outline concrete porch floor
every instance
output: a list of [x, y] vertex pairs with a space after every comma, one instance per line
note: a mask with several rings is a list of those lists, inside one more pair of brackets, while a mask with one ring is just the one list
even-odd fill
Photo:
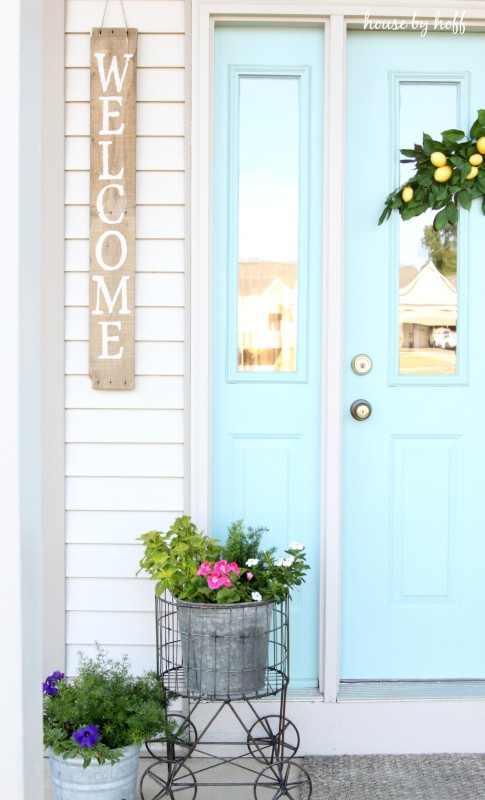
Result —
[[[221, 784], [220, 788], [216, 786], [197, 786], [197, 800], [227, 800], [228, 796], [232, 800], [254, 800], [254, 781], [264, 765], [252, 759], [239, 759], [254, 772], [249, 772], [230, 764], [221, 765], [209, 771], [209, 767], [214, 764], [213, 759], [201, 758], [188, 759], [189, 768], [196, 774], [198, 783], [212, 782]], [[54, 800], [54, 792], [51, 780], [49, 758], [44, 758], [44, 795], [43, 800]], [[144, 800], [155, 800], [160, 789], [159, 785], [147, 775], [143, 783]], [[138, 789], [135, 800], [141, 800], [139, 789], [139, 782], [146, 769], [156, 763], [152, 758], [141, 757], [140, 762], [138, 781]], [[258, 792], [258, 800], [270, 800], [274, 795], [274, 790], [262, 787]], [[177, 800], [193, 800], [194, 794], [192, 790], [177, 791]], [[291, 800], [300, 800], [300, 792], [296, 789], [291, 791]], [[242, 786], [234, 785], [233, 781], [237, 783], [247, 781], [248, 785]], [[290, 780], [296, 780], [295, 770], [290, 776]], [[87, 800], [97, 800], [93, 793]]]

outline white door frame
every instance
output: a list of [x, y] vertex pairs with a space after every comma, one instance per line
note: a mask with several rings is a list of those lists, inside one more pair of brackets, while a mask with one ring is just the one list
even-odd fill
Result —
[[[216, 21], [309, 24], [325, 27], [324, 211], [322, 223], [324, 232], [322, 313], [324, 321], [322, 336], [321, 557], [321, 614], [319, 678], [326, 704], [336, 702], [339, 682], [342, 479], [342, 459], [343, 305], [345, 118], [345, 48], [347, 27], [362, 27], [367, 11], [373, 20], [404, 20], [410, 23], [415, 12], [419, 19], [426, 19], [431, 7], [421, 0], [400, 0], [397, 14], [396, 7], [386, 3], [348, 2], [299, 2], [282, 0], [263, 2], [248, 0], [192, 0], [192, 78], [191, 249], [191, 278], [190, 511], [197, 524], [205, 530], [210, 529], [211, 461], [211, 285], [212, 180], [213, 36]], [[456, 0], [439, 0], [441, 18], [453, 19], [456, 9]], [[485, 22], [485, 9], [481, 8], [465, 19], [467, 26], [482, 27]], [[432, 29], [434, 15], [428, 19]]]

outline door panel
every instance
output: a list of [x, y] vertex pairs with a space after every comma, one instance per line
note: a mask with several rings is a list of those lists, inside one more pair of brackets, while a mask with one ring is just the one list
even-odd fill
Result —
[[[485, 290], [483, 255], [484, 221], [477, 202], [470, 213], [459, 213], [456, 270], [425, 265], [429, 254], [419, 243], [434, 214], [401, 224], [398, 216], [378, 228], [377, 222], [387, 194], [400, 184], [399, 149], [421, 141], [423, 131], [435, 135], [454, 126], [467, 132], [483, 102], [482, 59], [484, 39], [475, 33], [451, 41], [442, 35], [429, 35], [424, 39], [415, 35], [351, 32], [348, 45], [348, 99], [347, 114], [345, 315], [344, 504], [341, 672], [342, 679], [450, 679], [485, 678], [485, 636], [483, 632], [485, 537], [485, 514], [481, 498], [485, 436], [481, 408], [485, 387], [481, 331]], [[366, 421], [356, 421], [348, 411], [356, 398], [366, 398], [374, 409]], [[360, 376], [350, 369], [353, 356], [366, 352], [373, 360], [372, 371]]]
[[320, 486], [321, 275], [322, 243], [323, 30], [275, 28], [216, 28], [215, 46], [213, 296], [212, 407], [212, 533], [223, 539], [229, 522], [242, 517], [247, 525], [263, 525], [271, 529], [265, 541], [283, 551], [293, 538], [304, 542], [312, 568], [304, 588], [295, 593], [291, 606], [291, 676], [293, 686], [316, 686], [318, 662]]

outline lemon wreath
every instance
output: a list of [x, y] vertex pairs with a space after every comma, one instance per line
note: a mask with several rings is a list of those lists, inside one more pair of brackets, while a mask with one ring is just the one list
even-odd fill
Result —
[[386, 200], [384, 209], [379, 219], [379, 225], [389, 218], [393, 209], [397, 209], [404, 221], [420, 215], [429, 209], [437, 211], [433, 224], [435, 229], [439, 231], [448, 223], [455, 224], [458, 220], [458, 206], [470, 210], [473, 199], [482, 198], [482, 211], [485, 215], [485, 110], [480, 109], [476, 120], [471, 127], [468, 139], [463, 131], [452, 129], [442, 132], [440, 142], [424, 132], [422, 145], [415, 144], [414, 149], [401, 149], [401, 154], [407, 157], [400, 163], [415, 163], [416, 172], [411, 179], [389, 194]]

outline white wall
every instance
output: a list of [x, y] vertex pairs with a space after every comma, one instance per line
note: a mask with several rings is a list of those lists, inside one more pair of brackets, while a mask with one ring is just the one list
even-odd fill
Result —
[[[128, 26], [138, 28], [137, 148], [136, 351], [136, 389], [128, 392], [93, 391], [88, 372], [89, 100], [90, 29], [101, 25], [105, 0], [66, 0], [66, 340], [65, 365], [66, 427], [66, 533], [67, 673], [74, 673], [79, 649], [90, 652], [96, 640], [116, 656], [127, 651], [134, 671], [155, 668], [154, 587], [148, 579], [135, 576], [143, 549], [135, 538], [150, 529], [165, 529], [184, 508], [184, 237], [185, 233], [184, 182], [185, 3], [181, 0], [124, 0]], [[104, 26], [124, 27], [120, 2], [109, 2]]]
[[0, 660], [0, 683], [2, 687], [1, 715], [8, 732], [0, 752], [1, 796], [21, 799], [36, 796], [41, 782], [42, 747], [41, 730], [41, 555], [40, 448], [40, 204], [41, 52], [42, 6], [34, 0], [12, 0], [2, 8], [2, 27], [5, 32], [0, 53], [0, 89], [2, 100], [2, 124], [0, 128], [0, 147], [2, 154], [2, 191], [0, 195], [0, 238], [2, 246], [2, 310], [0, 316], [0, 361], [2, 372], [0, 402], [0, 491], [2, 546], [2, 577], [0, 581], [0, 628], [2, 640], [2, 656]]

